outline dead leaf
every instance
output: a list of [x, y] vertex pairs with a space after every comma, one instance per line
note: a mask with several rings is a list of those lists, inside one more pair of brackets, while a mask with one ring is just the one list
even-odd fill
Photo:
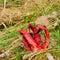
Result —
[[43, 26], [48, 26], [49, 25], [48, 16], [40, 16], [42, 17], [38, 17], [35, 22], [36, 24], [45, 25]]
[[[50, 21], [54, 20], [54, 22], [58, 14], [56, 14], [58, 13], [54, 11], [54, 12], [51, 13], [53, 14], [44, 15], [40, 17], [37, 18], [35, 22], [37, 24], [44, 25], [45, 26], [49, 26], [50, 24], [49, 19]], [[51, 19], [53, 20], [50, 20]]]

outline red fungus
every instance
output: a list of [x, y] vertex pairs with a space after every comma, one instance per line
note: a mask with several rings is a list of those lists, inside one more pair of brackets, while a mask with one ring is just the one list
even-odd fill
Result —
[[[44, 50], [48, 47], [50, 40], [50, 35], [48, 29], [44, 26], [38, 25], [37, 28], [32, 26], [30, 23], [28, 26], [28, 32], [24, 31], [26, 30], [22, 30], [19, 32], [23, 35], [22, 40], [26, 49], [31, 51], [35, 50], [39, 50], [43, 51]], [[45, 33], [46, 36], [44, 41], [45, 41], [43, 45], [41, 41], [42, 40], [40, 34], [38, 33], [42, 30], [44, 30], [46, 34]], [[30, 32], [31, 29], [33, 33]], [[33, 35], [33, 36], [32, 37], [32, 35]]]

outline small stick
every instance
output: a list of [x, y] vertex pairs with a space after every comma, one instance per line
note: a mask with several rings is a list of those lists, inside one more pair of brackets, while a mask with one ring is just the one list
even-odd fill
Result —
[[27, 59], [28, 57], [29, 59], [30, 60], [35, 56], [43, 52], [36, 50], [32, 52], [23, 56], [23, 60]]
[[4, 0], [4, 10], [6, 8], [6, 4], [7, 0]]
[[47, 55], [48, 60], [55, 60], [53, 57], [50, 53], [46, 53], [46, 57]]
[[3, 28], [7, 28], [5, 24], [2, 22], [2, 25], [5, 27]]

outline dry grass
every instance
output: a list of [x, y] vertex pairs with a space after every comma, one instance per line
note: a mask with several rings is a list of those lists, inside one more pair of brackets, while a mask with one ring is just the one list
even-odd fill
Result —
[[[8, 54], [10, 55], [7, 57], [1, 58], [0, 60], [5, 60], [3, 59], [8, 60], [23, 60], [20, 58], [24, 56], [22, 55], [28, 54], [31, 52], [27, 52], [23, 45], [24, 44], [20, 45], [21, 42], [22, 44], [21, 39], [21, 35], [19, 34], [19, 30], [22, 29], [26, 29], [27, 31], [27, 27], [28, 23], [34, 23], [35, 25], [34, 21], [35, 23], [35, 19], [41, 16], [45, 15], [50, 14], [55, 11], [58, 12], [58, 17], [56, 18], [60, 19], [60, 0], [40, 0], [34, 1], [36, 0], [31, 1], [33, 0], [29, 1], [27, 0], [21, 7], [17, 7], [16, 9], [16, 7], [12, 7], [4, 9], [2, 9], [4, 8], [0, 9], [0, 15], [1, 13], [0, 20], [0, 24], [2, 24], [2, 22], [6, 25], [8, 25], [7, 28], [1, 30], [0, 28], [0, 47], [1, 51], [0, 49], [1, 53], [7, 52], [6, 51], [10, 50]], [[50, 45], [47, 51], [48, 52], [49, 52], [54, 56], [55, 60], [60, 60], [60, 45], [58, 44], [59, 40], [58, 38], [54, 38], [55, 35], [57, 34], [58, 36], [58, 33], [53, 29], [52, 28], [52, 32], [50, 28], [49, 28], [51, 36], [51, 40]], [[45, 54], [46, 53], [43, 53], [39, 54], [31, 59], [35, 60], [39, 59], [38, 60], [40, 59], [41, 60], [47, 60], [47, 58]], [[56, 32], [56, 34], [54, 33]], [[29, 57], [28, 59], [30, 59]]]

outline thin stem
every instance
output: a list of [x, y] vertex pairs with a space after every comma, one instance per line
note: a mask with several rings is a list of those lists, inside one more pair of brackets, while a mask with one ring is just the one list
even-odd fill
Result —
[[7, 0], [4, 0], [4, 10], [6, 8], [6, 4]]

